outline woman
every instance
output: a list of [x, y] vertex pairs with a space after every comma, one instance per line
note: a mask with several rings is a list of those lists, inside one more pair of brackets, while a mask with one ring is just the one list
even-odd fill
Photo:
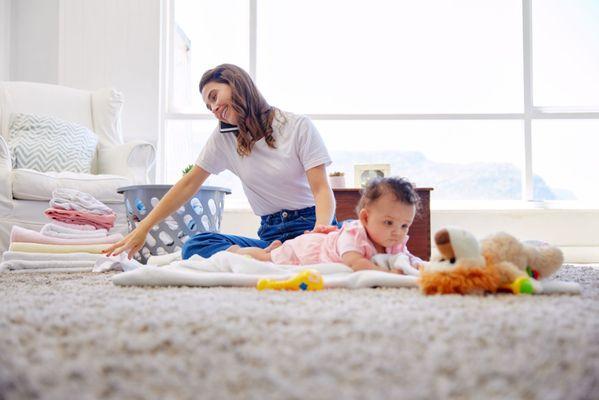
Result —
[[[335, 203], [332, 191], [328, 183], [325, 166], [331, 163], [330, 157], [317, 130], [308, 118], [283, 111], [269, 105], [260, 93], [247, 73], [236, 65], [224, 64], [205, 72], [198, 88], [207, 107], [219, 121], [220, 127], [213, 132], [197, 159], [193, 168], [170, 189], [154, 209], [125, 238], [104, 251], [108, 255], [116, 255], [127, 251], [129, 259], [144, 245], [147, 234], [152, 227], [174, 212], [193, 196], [209, 176], [228, 169], [240, 178], [246, 195], [254, 213], [261, 216], [261, 225], [258, 231], [259, 240], [245, 237], [208, 232], [196, 234], [186, 242], [182, 249], [182, 256], [185, 260], [195, 254], [205, 257], [234, 246], [266, 248], [268, 252], [284, 242], [308, 231], [326, 233], [337, 229], [334, 215]], [[237, 130], [224, 129], [225, 124], [237, 126]]]

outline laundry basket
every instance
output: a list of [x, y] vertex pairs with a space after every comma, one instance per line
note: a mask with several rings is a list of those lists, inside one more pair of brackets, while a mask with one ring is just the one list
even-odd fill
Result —
[[[208, 186], [202, 186], [198, 192], [184, 205], [164, 220], [153, 227], [148, 233], [145, 244], [135, 258], [145, 264], [150, 256], [167, 254], [180, 250], [182, 246], [193, 234], [201, 232], [219, 232], [222, 217], [225, 194], [230, 194], [231, 190], [227, 188]], [[126, 213], [129, 231], [133, 230], [137, 225], [158, 203], [173, 185], [136, 185], [118, 188], [117, 192], [123, 194], [126, 208]]]

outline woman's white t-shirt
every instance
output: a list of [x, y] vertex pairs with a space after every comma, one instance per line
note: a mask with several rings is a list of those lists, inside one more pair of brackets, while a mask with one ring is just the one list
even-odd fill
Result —
[[307, 117], [277, 110], [272, 125], [276, 148], [269, 147], [263, 138], [256, 142], [248, 156], [240, 156], [237, 152], [237, 141], [234, 132], [221, 133], [217, 127], [208, 140], [196, 161], [197, 165], [213, 175], [228, 169], [240, 178], [244, 191], [255, 214], [261, 216], [271, 214], [284, 209], [295, 210], [313, 206], [315, 202], [306, 175], [307, 170], [322, 164], [329, 165], [331, 160], [323, 141], [315, 126]]

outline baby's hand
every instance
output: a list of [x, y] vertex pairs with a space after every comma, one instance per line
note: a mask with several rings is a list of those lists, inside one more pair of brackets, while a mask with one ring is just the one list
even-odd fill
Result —
[[394, 274], [403, 275], [407, 275], [404, 271], [392, 268], [390, 270], [386, 270], [383, 272], [386, 272]]
[[379, 254], [374, 255], [371, 260], [374, 264], [380, 267], [389, 271], [393, 269], [392, 266], [392, 256], [388, 254], [381, 253], [377, 253]]

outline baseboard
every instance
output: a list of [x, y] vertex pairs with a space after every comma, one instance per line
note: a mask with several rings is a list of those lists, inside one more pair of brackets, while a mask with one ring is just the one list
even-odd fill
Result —
[[564, 255], [564, 259], [566, 263], [575, 263], [580, 264], [595, 263], [599, 263], [599, 246], [559, 246]]

